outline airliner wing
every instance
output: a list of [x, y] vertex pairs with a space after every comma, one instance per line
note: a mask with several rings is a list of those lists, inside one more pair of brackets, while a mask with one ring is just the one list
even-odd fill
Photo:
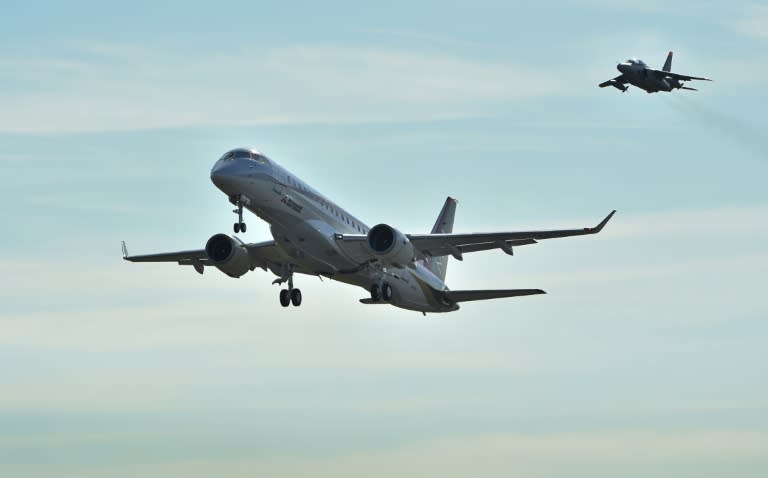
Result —
[[[202, 273], [203, 267], [212, 265], [204, 249], [140, 255], [129, 255], [124, 242], [123, 244], [123, 259], [132, 262], [176, 262], [180, 265], [193, 265], [197, 271]], [[251, 268], [259, 267], [266, 268], [270, 263], [275, 264], [283, 262], [286, 258], [278, 248], [275, 241], [264, 241], [266, 242], [245, 244], [248, 251], [251, 262]]]
[[653, 70], [654, 74], [659, 77], [663, 78], [664, 77], [670, 77], [682, 81], [700, 80], [707, 81], [714, 81], [710, 79], [702, 77], [697, 77], [685, 75], [659, 70]]
[[[461, 261], [463, 253], [474, 252], [493, 249], [501, 249], [508, 254], [512, 254], [512, 248], [523, 245], [534, 244], [540, 240], [592, 234], [599, 233], [616, 212], [615, 209], [595, 227], [576, 229], [510, 232], [451, 234], [406, 234], [417, 251], [417, 258], [433, 257], [451, 255]], [[366, 262], [374, 258], [365, 245], [368, 236], [357, 234], [352, 235], [340, 234], [335, 236], [349, 256], [360, 262]]]
[[595, 227], [589, 228], [558, 230], [485, 233], [408, 235], [409, 239], [417, 250], [425, 256], [435, 256], [452, 255], [461, 261], [463, 252], [472, 252], [499, 248], [511, 254], [512, 248], [516, 246], [536, 243], [540, 240], [594, 234], [599, 233], [615, 213], [615, 209]]

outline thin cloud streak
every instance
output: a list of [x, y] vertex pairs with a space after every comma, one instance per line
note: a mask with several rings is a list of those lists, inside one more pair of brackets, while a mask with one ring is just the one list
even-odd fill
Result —
[[[766, 445], [768, 438], [765, 432], [743, 430], [709, 429], [705, 430], [615, 430], [606, 432], [550, 433], [527, 434], [515, 433], [456, 434], [437, 439], [413, 441], [399, 445], [318, 456], [310, 451], [297, 455], [261, 459], [243, 456], [233, 456], [211, 460], [183, 459], [145, 464], [106, 464], [84, 467], [77, 464], [38, 465], [33, 469], [19, 465], [5, 467], [10, 475], [19, 474], [33, 478], [67, 474], [90, 478], [110, 477], [115, 478], [139, 476], [172, 478], [181, 477], [193, 478], [222, 475], [234, 478], [258, 476], [286, 477], [311, 476], [357, 477], [368, 476], [375, 478], [408, 475], [417, 469], [419, 475], [455, 478], [478, 474], [487, 476], [592, 477], [598, 478], [664, 476], [693, 476], [710, 478], [727, 475], [737, 469], [742, 478], [759, 478], [768, 464]], [[682, 470], [694, 470], [695, 475], [689, 475]]]
[[753, 4], [747, 9], [747, 13], [738, 20], [732, 23], [734, 30], [744, 35], [763, 40], [768, 39], [768, 6]]
[[492, 103], [561, 92], [563, 88], [546, 71], [518, 64], [482, 62], [462, 57], [383, 49], [331, 46], [294, 46], [246, 50], [234, 55], [189, 59], [173, 51], [135, 53], [129, 48], [116, 48], [113, 56], [102, 50], [104, 56], [89, 60], [76, 60], [41, 58], [4, 59], [4, 69], [20, 72], [18, 80], [34, 85], [7, 90], [1, 98], [4, 106], [0, 122], [0, 131], [20, 133], [100, 131], [222, 125], [290, 124], [452, 119], [482, 114]]

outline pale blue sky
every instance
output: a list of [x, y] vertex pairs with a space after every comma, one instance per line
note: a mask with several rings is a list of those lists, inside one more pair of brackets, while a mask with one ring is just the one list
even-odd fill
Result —
[[[765, 113], [768, 66], [768, 4], [756, 2], [629, 2], [596, 0], [513, 5], [506, 2], [389, 2], [375, 7], [357, 2], [220, 2], [42, 3], [4, 6], [0, 24], [0, 161], [3, 167], [0, 314], [0, 467], [2, 476], [399, 476], [676, 477], [763, 476], [768, 465], [768, 305], [764, 292], [768, 270], [768, 145]], [[135, 265], [120, 261], [120, 239], [136, 253], [201, 247], [210, 235], [231, 229], [231, 207], [207, 177], [211, 165], [225, 150], [239, 146], [256, 147], [369, 223], [388, 222], [408, 232], [427, 232], [446, 195], [458, 198], [457, 231], [592, 225], [614, 207], [620, 211], [600, 236], [548, 242], [518, 250], [513, 258], [495, 251], [450, 261], [447, 280], [453, 289], [542, 287], [548, 296], [467, 304], [458, 313], [431, 316], [357, 303], [365, 291], [315, 278], [298, 278], [306, 301], [300, 309], [281, 309], [271, 275], [257, 271], [237, 281], [209, 269], [203, 277], [174, 265]], [[669, 49], [675, 50], [674, 71], [714, 78], [699, 91], [659, 95], [596, 88], [616, 74], [615, 62], [635, 55], [659, 67]], [[269, 229], [251, 216], [247, 240], [266, 240]]]

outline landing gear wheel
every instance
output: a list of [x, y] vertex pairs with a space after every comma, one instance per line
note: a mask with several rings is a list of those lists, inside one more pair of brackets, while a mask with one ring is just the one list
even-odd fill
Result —
[[[246, 225], [243, 221], [243, 204], [241, 196], [237, 196], [237, 199], [235, 203], [237, 208], [232, 211], [238, 216], [238, 222], [234, 224], [234, 232], [237, 233], [241, 232], [246, 233]], [[231, 200], [235, 200], [232, 197]]]
[[301, 305], [302, 301], [302, 295], [300, 289], [292, 289], [290, 292], [290, 300], [293, 305], [297, 307]]
[[374, 301], [379, 301], [381, 297], [380, 290], [379, 286], [377, 284], [373, 284], [370, 289], [371, 299]]
[[382, 299], [388, 302], [391, 300], [392, 296], [392, 290], [391, 286], [387, 283], [384, 283], [381, 288], [381, 291]]
[[280, 302], [281, 306], [285, 307], [289, 306], [291, 301], [290, 292], [286, 289], [282, 289], [279, 294]]

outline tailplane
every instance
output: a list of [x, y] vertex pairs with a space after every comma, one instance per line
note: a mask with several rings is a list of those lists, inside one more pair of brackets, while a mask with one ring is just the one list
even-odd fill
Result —
[[[453, 232], [454, 219], [457, 202], [454, 198], [448, 197], [445, 202], [441, 211], [431, 231], [432, 234], [450, 233]], [[448, 257], [450, 256], [438, 256], [436, 257], [428, 257], [424, 259], [423, 263], [425, 267], [442, 280], [445, 279]]]
[[445, 291], [444, 294], [445, 299], [453, 303], [471, 301], [494, 299], [499, 298], [516, 297], [543, 294], [547, 293], [540, 289], [508, 289], [506, 290], [473, 290]]
[[671, 70], [671, 66], [673, 54], [672, 50], [671, 52], [670, 50], [667, 57], [662, 70], [665, 72], [670, 72]]

